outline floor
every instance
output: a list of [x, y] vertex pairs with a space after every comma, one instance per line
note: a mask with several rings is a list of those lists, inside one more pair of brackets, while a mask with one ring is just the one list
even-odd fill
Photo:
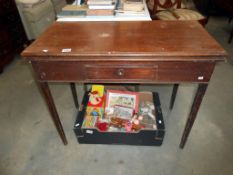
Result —
[[[204, 175], [208, 174], [217, 175], [233, 175], [233, 151], [232, 153], [233, 144], [233, 67], [230, 60], [233, 55], [233, 42], [228, 45], [227, 40], [232, 26], [228, 24], [226, 18], [219, 17], [217, 18], [211, 18], [206, 28], [228, 52], [230, 56], [228, 62], [220, 63], [217, 65], [211, 80], [194, 126], [184, 150], [179, 149], [179, 143], [196, 87], [196, 85], [186, 84], [182, 84], [178, 91], [176, 102], [172, 111], [168, 110], [168, 103], [171, 93], [172, 86], [168, 85], [160, 85], [153, 87], [147, 85], [139, 88], [159, 91], [162, 104], [166, 127], [166, 133], [162, 147], [97, 145], [92, 145], [78, 144], [72, 129], [74, 123], [76, 112], [73, 102], [69, 86], [64, 84], [54, 85], [50, 85], [70, 144], [63, 146], [53, 125], [48, 110], [42, 97], [35, 83], [30, 66], [22, 59], [17, 57], [12, 64], [8, 66], [0, 77], [0, 175], [40, 175], [44, 174], [49, 175], [74, 175], [103, 175], [108, 174], [115, 175], [124, 175], [128, 174], [139, 175], [188, 175]], [[82, 90], [82, 86], [78, 86], [78, 92]], [[83, 94], [79, 94], [80, 99]]]

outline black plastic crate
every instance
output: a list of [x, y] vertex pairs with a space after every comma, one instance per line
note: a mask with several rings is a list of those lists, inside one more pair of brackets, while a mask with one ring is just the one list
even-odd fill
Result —
[[162, 144], [165, 132], [165, 127], [162, 112], [160, 105], [161, 106], [158, 93], [154, 92], [153, 93], [153, 99], [155, 107], [156, 117], [157, 130], [145, 130], [143, 129], [137, 132], [104, 132], [97, 130], [99, 129], [91, 128], [82, 128], [82, 125], [84, 118], [86, 110], [86, 106], [88, 102], [89, 99], [88, 92], [84, 94], [84, 95], [82, 103], [82, 106], [78, 114], [74, 127], [74, 131], [76, 135], [78, 142], [84, 144], [111, 144], [132, 145], [136, 145], [155, 146], [159, 146]]

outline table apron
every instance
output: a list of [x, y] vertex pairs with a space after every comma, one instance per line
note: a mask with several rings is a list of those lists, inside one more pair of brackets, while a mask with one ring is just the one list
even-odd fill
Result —
[[187, 82], [208, 83], [210, 79], [215, 66], [215, 62], [205, 61], [201, 61], [197, 62], [193, 61], [151, 61], [147, 62], [137, 61], [129, 62], [131, 61], [108, 61], [91, 62], [68, 61], [32, 61], [32, 65], [37, 77], [37, 81], [60, 82], [72, 82], [95, 83], [144, 83], [148, 84], [157, 83]]

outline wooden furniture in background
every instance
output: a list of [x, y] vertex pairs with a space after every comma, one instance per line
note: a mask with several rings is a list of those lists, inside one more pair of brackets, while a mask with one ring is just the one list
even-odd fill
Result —
[[[227, 16], [229, 19], [229, 23], [231, 22], [233, 15], [233, 1], [231, 0], [196, 0], [192, 1], [194, 2], [197, 8], [207, 15], [209, 19], [211, 15], [217, 16], [215, 15], [222, 16]], [[228, 41], [230, 44], [233, 37], [233, 29], [232, 27]]]
[[[211, 0], [212, 2], [218, 6], [219, 9], [220, 7], [220, 9], [225, 12], [223, 13], [229, 17], [229, 23], [231, 22], [233, 15], [233, 1], [231, 0], [223, 0], [225, 1], [219, 0]], [[228, 38], [228, 43], [231, 43], [231, 41], [233, 37], [233, 27], [230, 33], [229, 40]]]
[[195, 20], [199, 21], [204, 27], [207, 24], [208, 20], [208, 19], [198, 12], [196, 11], [185, 8], [185, 6], [182, 2], [182, 0], [147, 0], [147, 5], [150, 11], [150, 12], [152, 19], [163, 20]]
[[23, 26], [20, 19], [14, 0], [0, 0], [0, 72], [2, 72], [5, 65], [9, 63], [14, 57], [16, 53], [21, 51], [23, 49], [24, 45], [27, 41]]
[[39, 85], [44, 95], [55, 125], [58, 132], [64, 144], [68, 143], [58, 114], [48, 84], [50, 82], [63, 82], [94, 83], [115, 83], [140, 84], [195, 83], [199, 85], [196, 94], [183, 134], [179, 147], [183, 149], [194, 122], [199, 108], [214, 69], [216, 62], [221, 61], [227, 56], [224, 50], [205, 30], [197, 21], [152, 21], [148, 22], [90, 22], [76, 23], [72, 22], [66, 23], [55, 23], [22, 53], [23, 57], [32, 64]]
[[233, 36], [233, 28], [232, 28], [228, 42], [229, 43], [231, 43]]

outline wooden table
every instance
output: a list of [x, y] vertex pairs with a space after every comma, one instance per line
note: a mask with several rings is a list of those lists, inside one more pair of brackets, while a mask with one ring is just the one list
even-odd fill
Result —
[[[227, 55], [225, 51], [205, 30], [198, 22], [190, 21], [185, 22], [175, 21], [151, 21], [149, 22], [107, 22], [55, 23], [22, 53], [23, 57], [32, 64], [39, 85], [44, 95], [56, 128], [64, 144], [68, 143], [53, 100], [49, 89], [48, 82], [108, 83], [147, 84], [168, 84], [191, 83], [197, 83], [198, 87], [189, 116], [188, 117], [179, 148], [183, 148], [185, 144], [195, 119], [215, 66], [217, 61], [223, 61]], [[173, 97], [175, 97], [176, 87], [173, 91]]]

